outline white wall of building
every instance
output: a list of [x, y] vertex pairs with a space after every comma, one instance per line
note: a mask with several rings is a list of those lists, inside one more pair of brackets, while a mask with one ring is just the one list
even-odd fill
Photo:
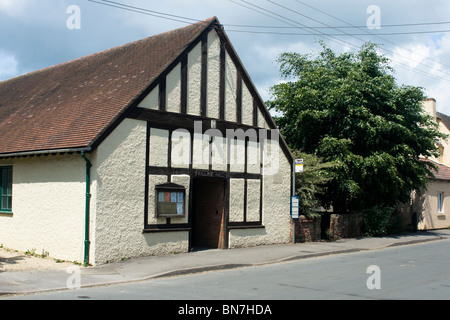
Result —
[[[413, 211], [418, 214], [418, 229], [421, 230], [448, 228], [450, 218], [450, 183], [446, 181], [439, 181], [433, 180], [427, 185], [427, 189], [420, 192], [415, 192], [414, 194]], [[443, 207], [441, 212], [438, 211], [438, 193], [443, 193]]]
[[0, 166], [7, 165], [13, 165], [13, 175], [12, 213], [0, 214], [0, 242], [4, 247], [22, 251], [33, 251], [37, 254], [47, 253], [51, 257], [71, 261], [83, 262], [85, 196], [85, 163], [79, 154], [53, 155], [0, 160]]
[[94, 222], [91, 227], [93, 242], [91, 248], [92, 263], [100, 263], [143, 254], [143, 244], [145, 240], [142, 234], [144, 205], [146, 148], [146, 130], [147, 126], [144, 121], [125, 119], [99, 146], [92, 156], [92, 170], [93, 187], [96, 197], [92, 199], [93, 216]]
[[[230, 230], [229, 239], [229, 247], [234, 248], [270, 244], [288, 243], [290, 239], [290, 192], [291, 178], [290, 163], [281, 150], [279, 153], [269, 153], [268, 156], [272, 155], [278, 157], [279, 166], [278, 170], [266, 170], [266, 174], [263, 177], [263, 183], [262, 224], [265, 228], [234, 229]], [[247, 184], [248, 191], [247, 196], [247, 221], [254, 221], [259, 217], [253, 208], [259, 208], [259, 181], [248, 179]], [[229, 204], [233, 206], [233, 221], [237, 221], [238, 215], [235, 207], [238, 200]], [[236, 188], [237, 191], [233, 198], [239, 199], [239, 192], [243, 188]], [[264, 162], [267, 164], [276, 163], [275, 160]], [[235, 182], [233, 184], [239, 185], [239, 183]]]

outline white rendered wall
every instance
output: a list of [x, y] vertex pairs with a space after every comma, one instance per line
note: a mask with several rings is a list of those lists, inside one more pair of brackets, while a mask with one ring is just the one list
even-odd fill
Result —
[[209, 167], [209, 140], [211, 138], [207, 135], [205, 135], [194, 133], [193, 144], [193, 169], [202, 169], [207, 170]]
[[93, 162], [93, 177], [96, 183], [96, 198], [92, 205], [95, 206], [95, 222], [92, 228], [95, 240], [92, 247], [92, 263], [103, 263], [128, 257], [138, 256], [144, 253], [146, 245], [144, 236], [142, 235], [144, 216], [145, 170], [146, 154], [146, 122], [137, 120], [125, 119], [99, 146], [95, 153], [96, 157]]
[[[288, 243], [290, 240], [290, 217], [289, 213], [290, 207], [291, 169], [291, 165], [282, 151], [276, 152], [273, 147], [267, 151], [264, 163], [265, 167], [265, 175], [263, 175], [263, 206], [262, 223], [265, 228], [247, 229], [231, 229], [229, 235], [229, 248], [245, 247], [268, 244]], [[259, 180], [247, 179], [247, 186], [248, 190], [247, 197], [247, 221], [257, 221], [259, 217], [254, 208], [259, 207]], [[270, 167], [275, 163], [277, 167]], [[238, 216], [234, 212], [232, 216]], [[269, 159], [272, 157], [276, 157], [276, 159]], [[266, 144], [264, 148], [269, 148]], [[230, 193], [230, 198], [234, 197]]]
[[149, 160], [149, 165], [153, 166], [157, 166], [166, 167], [168, 164], [168, 150], [169, 136], [169, 132], [170, 131], [156, 128], [150, 128], [150, 137]]
[[236, 67], [229, 54], [226, 52], [225, 59], [225, 120], [232, 122], [236, 122], [237, 119], [236, 114], [236, 102], [237, 96], [236, 92], [237, 88], [237, 71]]
[[253, 97], [245, 84], [245, 82], [241, 80], [242, 82], [242, 89], [243, 87], [242, 94], [242, 123], [248, 125], [252, 126], [253, 124]]
[[213, 170], [222, 171], [226, 171], [227, 169], [227, 139], [224, 137], [213, 137], [212, 148], [212, 168]]
[[38, 255], [48, 251], [49, 257], [70, 261], [83, 262], [84, 232], [85, 194], [85, 162], [78, 153], [70, 155], [57, 155], [9, 159], [0, 161], [0, 166], [7, 165], [13, 165], [13, 181], [12, 214], [0, 214], [0, 243], [5, 247], [21, 251], [34, 250]]
[[[143, 121], [129, 119], [125, 119], [101, 144], [96, 152], [97, 194], [95, 228], [95, 263], [101, 263], [119, 260], [123, 258], [164, 254], [187, 251], [188, 243], [188, 232], [144, 233], [145, 180], [147, 124]], [[167, 165], [167, 155], [161, 155], [161, 150], [167, 150], [168, 135], [162, 130], [151, 130], [151, 137], [155, 153], [150, 154], [150, 161]], [[148, 224], [165, 223], [166, 218], [156, 218], [154, 212], [155, 202], [154, 185], [168, 182], [165, 175], [149, 175]], [[172, 182], [189, 187], [189, 180], [185, 176], [172, 176]], [[187, 216], [183, 218], [172, 219], [174, 223], [182, 223], [187, 221]]]
[[194, 47], [188, 55], [188, 92], [187, 109], [187, 113], [193, 115], [200, 116], [201, 112], [200, 104], [201, 84], [201, 42]]
[[244, 201], [245, 183], [244, 179], [230, 179], [229, 215], [229, 222], [244, 222]]
[[247, 222], [255, 222], [259, 221], [260, 215], [260, 179], [247, 179], [247, 197], [246, 218]]
[[[187, 130], [183, 129], [177, 129], [172, 132], [171, 143], [172, 143], [171, 156], [171, 166], [174, 168], [188, 168], [191, 160], [191, 134]], [[163, 146], [162, 149], [166, 149]]]
[[156, 197], [155, 186], [161, 184], [167, 183], [168, 177], [165, 175], [149, 175], [148, 182], [148, 188], [149, 192], [148, 199], [148, 211], [147, 224], [151, 225], [154, 224], [165, 224], [166, 222], [166, 218], [158, 218], [157, 219], [155, 210], [156, 204]]
[[245, 143], [243, 140], [237, 139], [232, 139], [234, 140], [230, 140], [230, 170], [233, 172], [244, 172], [245, 170]]
[[166, 78], [166, 96], [167, 98], [166, 111], [171, 112], [175, 112], [179, 113], [181, 109], [180, 104], [181, 106], [181, 63], [178, 63], [176, 67], [171, 71], [169, 73]]
[[[214, 119], [219, 119], [220, 115], [220, 50], [221, 42], [216, 30], [211, 30], [208, 35], [207, 64], [206, 117]], [[200, 100], [201, 96], [201, 83], [202, 51], [201, 43], [199, 43], [188, 53], [187, 72], [188, 85], [187, 92], [187, 114], [191, 115], [200, 116], [201, 112]], [[237, 121], [237, 78], [238, 70], [229, 53], [225, 53], [225, 120], [233, 122]], [[180, 112], [181, 86], [181, 63], [178, 63], [169, 73], [166, 78], [166, 95], [167, 99], [166, 110], [170, 112]], [[253, 97], [245, 82], [241, 78], [242, 90], [242, 123], [246, 125], [253, 125]], [[138, 106], [142, 108], [157, 110], [159, 109], [159, 86], [156, 86]], [[259, 128], [270, 128], [263, 116], [261, 111], [258, 109], [256, 122]]]
[[152, 93], [148, 94], [140, 104], [139, 107], [148, 109], [157, 110], [159, 109], [159, 85], [158, 85], [150, 92]]
[[220, 39], [216, 32], [217, 31], [211, 31], [208, 35], [208, 68], [207, 75], [208, 79], [207, 84], [207, 109], [206, 116], [212, 118], [216, 118], [216, 119], [220, 117], [219, 110], [220, 74]]

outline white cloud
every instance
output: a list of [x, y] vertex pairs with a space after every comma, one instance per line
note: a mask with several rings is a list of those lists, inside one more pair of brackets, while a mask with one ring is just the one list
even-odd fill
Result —
[[2, 11], [11, 16], [17, 16], [21, 14], [22, 14], [25, 9], [27, 4], [27, 0], [0, 0], [0, 12]]
[[17, 72], [18, 63], [14, 55], [7, 53], [3, 51], [0, 51], [0, 80], [4, 80], [13, 76], [17, 75], [18, 70]]
[[428, 88], [427, 87], [426, 93], [428, 97], [431, 97], [436, 99], [436, 110], [445, 114], [450, 115], [450, 92], [448, 89], [449, 84], [445, 82], [439, 82], [441, 83], [436, 83]]
[[394, 55], [393, 57], [394, 61], [394, 65], [397, 64], [401, 64], [406, 65], [412, 68], [416, 68], [422, 63], [426, 63], [426, 59], [430, 58], [431, 52], [431, 48], [421, 43], [416, 43], [400, 47], [396, 47], [394, 51]]

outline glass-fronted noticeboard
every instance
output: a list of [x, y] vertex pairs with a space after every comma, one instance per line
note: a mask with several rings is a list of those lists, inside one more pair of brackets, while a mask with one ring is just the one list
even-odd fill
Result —
[[156, 192], [156, 217], [183, 217], [185, 214], [185, 187], [176, 184], [170, 183], [155, 186]]

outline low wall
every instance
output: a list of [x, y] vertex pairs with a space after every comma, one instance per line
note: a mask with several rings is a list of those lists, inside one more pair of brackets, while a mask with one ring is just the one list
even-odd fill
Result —
[[362, 216], [361, 214], [331, 214], [330, 218], [329, 235], [329, 240], [337, 240], [343, 238], [353, 238], [361, 236], [362, 234], [361, 228]]
[[362, 218], [360, 214], [339, 214], [323, 213], [321, 215], [309, 218], [302, 216], [295, 221], [295, 243], [311, 242], [323, 240], [327, 240], [334, 241], [343, 238], [352, 238], [362, 236], [361, 225]]
[[301, 242], [301, 243], [306, 242], [321, 241], [321, 221], [320, 217], [308, 218], [302, 216], [297, 220], [295, 222], [295, 239], [296, 243]]

